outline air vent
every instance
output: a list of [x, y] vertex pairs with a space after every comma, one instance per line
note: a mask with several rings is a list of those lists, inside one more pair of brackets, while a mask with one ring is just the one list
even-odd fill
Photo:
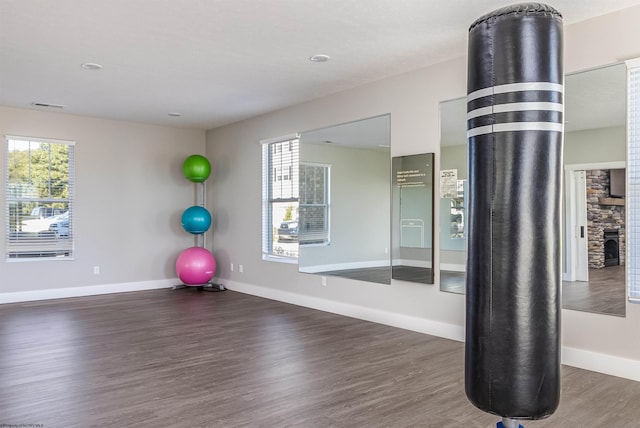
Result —
[[62, 109], [65, 107], [62, 105], [54, 104], [42, 103], [38, 102], [34, 102], [31, 104], [35, 107], [43, 108], [58, 109]]

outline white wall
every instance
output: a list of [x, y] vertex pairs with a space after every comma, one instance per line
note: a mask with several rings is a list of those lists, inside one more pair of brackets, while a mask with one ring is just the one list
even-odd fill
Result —
[[[429, 152], [436, 153], [435, 168], [439, 171], [439, 102], [466, 95], [466, 58], [461, 58], [370, 84], [328, 97], [207, 132], [207, 154], [214, 164], [214, 179], [209, 195], [216, 221], [213, 245], [221, 267], [220, 275], [231, 288], [260, 295], [462, 340], [464, 327], [464, 296], [439, 291], [437, 269], [435, 285], [422, 285], [393, 281], [390, 286], [329, 278], [327, 286], [322, 286], [318, 277], [298, 273], [296, 265], [262, 261], [260, 249], [261, 219], [261, 181], [259, 140], [387, 113], [391, 114], [391, 148], [393, 156]], [[563, 360], [567, 363], [640, 380], [640, 305], [628, 304], [626, 318], [563, 310]], [[640, 56], [640, 6], [567, 27], [565, 33], [565, 72], [573, 72]], [[243, 264], [244, 272], [230, 272], [228, 263]], [[438, 204], [435, 208], [436, 231], [440, 220]], [[435, 263], [439, 263], [438, 240], [436, 236]]]
[[564, 155], [564, 165], [625, 161], [626, 157], [626, 128], [622, 126], [571, 132], [565, 134]]
[[[306, 144], [300, 148], [300, 161], [317, 163], [330, 165], [330, 245], [303, 247], [300, 252], [299, 266], [307, 272], [313, 272], [389, 265], [390, 234], [371, 233], [371, 230], [380, 230], [390, 224], [390, 165], [389, 154], [384, 151], [357, 149], [336, 145]], [[355, 201], [355, 207], [347, 202]]]
[[[12, 108], [0, 107], [0, 134], [75, 140], [76, 195], [74, 212], [75, 242], [74, 261], [4, 261], [5, 239], [0, 240], [1, 265], [0, 276], [0, 302], [86, 294], [119, 289], [114, 284], [123, 284], [121, 291], [137, 287], [154, 287], [154, 283], [165, 285], [175, 277], [174, 262], [180, 251], [193, 244], [193, 237], [182, 230], [180, 218], [183, 210], [194, 203], [194, 185], [182, 177], [182, 161], [190, 154], [205, 152], [205, 131], [179, 129]], [[5, 209], [0, 211], [0, 224], [5, 225]], [[4, 165], [5, 150], [0, 150], [0, 165]], [[5, 185], [0, 187], [0, 197], [4, 203]], [[100, 266], [100, 275], [93, 275], [93, 266]]]

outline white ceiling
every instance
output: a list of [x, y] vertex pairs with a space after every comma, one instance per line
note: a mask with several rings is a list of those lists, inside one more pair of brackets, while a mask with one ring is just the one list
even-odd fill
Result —
[[[32, 103], [57, 104], [65, 108], [48, 110], [113, 119], [205, 129], [209, 129], [317, 98], [373, 81], [465, 55], [468, 26], [481, 15], [511, 3], [499, 0], [105, 0], [0, 0], [0, 105], [38, 109]], [[640, 3], [640, 0], [554, 0], [546, 2], [559, 10], [568, 24]], [[308, 61], [313, 54], [327, 54], [332, 60], [322, 63]], [[101, 70], [91, 71], [80, 68], [86, 61], [103, 65]], [[180, 117], [169, 117], [170, 112], [182, 113]]]

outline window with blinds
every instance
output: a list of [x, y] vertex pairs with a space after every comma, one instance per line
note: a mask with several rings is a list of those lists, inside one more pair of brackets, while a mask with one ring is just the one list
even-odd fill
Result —
[[6, 260], [43, 259], [67, 259], [73, 256], [73, 215], [74, 181], [74, 142], [58, 140], [11, 136], [5, 136], [5, 166], [6, 224]]
[[627, 185], [627, 210], [628, 224], [627, 228], [628, 260], [627, 268], [629, 296], [631, 302], [640, 303], [640, 59], [627, 61], [628, 71], [628, 140]]
[[262, 169], [263, 173], [262, 198], [262, 246], [263, 258], [268, 257], [284, 260], [291, 259], [295, 260], [298, 256], [298, 238], [299, 229], [298, 224], [299, 212], [298, 208], [299, 192], [299, 166], [298, 135], [284, 137], [262, 141]]
[[300, 164], [300, 173], [299, 207], [300, 215], [300, 234], [299, 241], [300, 245], [307, 245], [311, 244], [326, 245], [329, 243], [329, 175], [330, 169], [329, 165], [309, 164]]

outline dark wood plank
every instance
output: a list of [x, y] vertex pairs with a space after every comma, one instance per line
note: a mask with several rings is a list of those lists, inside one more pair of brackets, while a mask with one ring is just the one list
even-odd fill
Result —
[[[618, 316], [625, 316], [627, 299], [626, 290], [625, 266], [620, 265], [597, 269], [589, 269], [589, 281], [585, 282], [578, 281], [572, 282], [562, 280], [562, 308], [567, 309]], [[441, 291], [465, 294], [465, 272], [440, 271]]]
[[[0, 306], [0, 424], [42, 424], [46, 427], [194, 427], [493, 427], [498, 418], [475, 409], [465, 398], [463, 380], [463, 344], [457, 342], [232, 292], [210, 293], [189, 290], [160, 290]], [[640, 383], [567, 367], [563, 368], [562, 402], [557, 414], [544, 421], [526, 422], [527, 428], [567, 426], [634, 426], [640, 418]]]
[[589, 269], [589, 282], [583, 282], [577, 281], [573, 282], [563, 281], [562, 290], [562, 296], [563, 308], [582, 311], [612, 315], [621, 316], [625, 316], [626, 312], [626, 290], [625, 265], [617, 265], [598, 269]]

